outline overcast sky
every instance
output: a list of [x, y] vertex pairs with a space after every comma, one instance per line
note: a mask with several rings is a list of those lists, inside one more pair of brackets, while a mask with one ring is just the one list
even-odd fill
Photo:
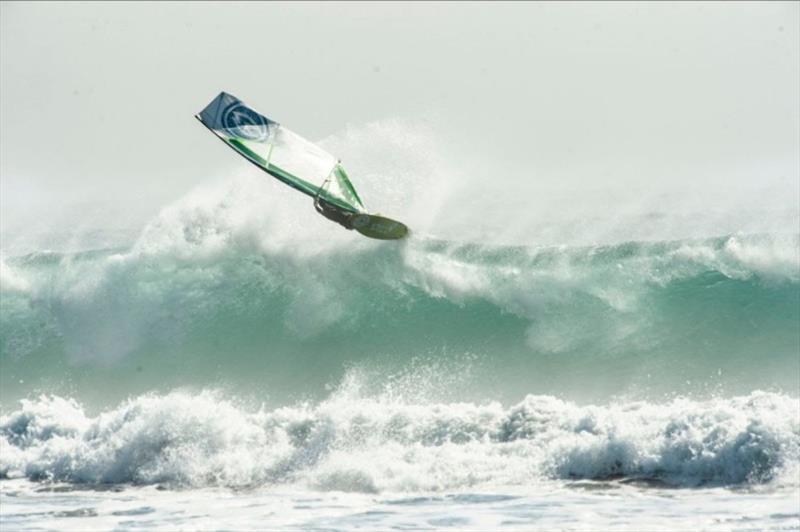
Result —
[[[735, 184], [761, 180], [798, 181], [800, 133], [800, 5], [794, 2], [732, 3], [444, 3], [132, 3], [0, 3], [0, 190], [3, 222], [46, 205], [100, 201], [115, 204], [168, 202], [198, 183], [220, 176], [237, 164], [192, 117], [222, 89], [230, 92], [313, 141], [336, 135], [346, 127], [397, 119], [428, 124], [448, 154], [492, 173], [493, 186], [518, 184], [535, 176], [558, 175], [567, 181], [640, 182], [669, 179], [706, 179]], [[559, 180], [541, 178], [552, 187]], [[347, 162], [349, 153], [336, 153]]]

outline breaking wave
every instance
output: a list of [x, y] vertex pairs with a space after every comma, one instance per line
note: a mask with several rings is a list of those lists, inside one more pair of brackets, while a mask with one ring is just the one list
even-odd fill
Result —
[[296, 484], [315, 489], [366, 492], [412, 492], [498, 486], [524, 486], [544, 479], [628, 479], [674, 486], [756, 485], [765, 483], [796, 486], [800, 443], [800, 420], [796, 400], [777, 394], [756, 392], [746, 396], [702, 401], [678, 399], [663, 403], [635, 402], [581, 406], [549, 396], [531, 395], [507, 409], [496, 403], [416, 403], [399, 400], [391, 394], [362, 395], [352, 375], [325, 401], [272, 409], [247, 407], [212, 391], [140, 396], [96, 415], [89, 415], [76, 401], [50, 395], [23, 401], [18, 409], [0, 418], [0, 473], [6, 478], [21, 477], [83, 484], [158, 483], [174, 486], [213, 486], [250, 487], [278, 484]]
[[71, 253], [39, 252], [1, 261], [0, 352], [4, 401], [41, 389], [86, 400], [103, 388], [115, 402], [129, 394], [188, 385], [271, 391], [278, 396], [315, 396], [352, 365], [383, 366], [391, 373], [419, 358], [467, 361], [477, 381], [460, 399], [488, 398], [515, 400], [532, 391], [594, 400], [631, 391], [695, 393], [700, 382], [712, 392], [747, 393], [755, 389], [800, 390], [800, 237], [795, 234], [732, 235], [714, 238], [588, 246], [492, 246], [451, 242], [418, 236], [402, 245], [354, 241], [345, 249], [334, 239], [352, 236], [339, 230], [335, 238], [297, 246], [237, 220], [250, 215], [227, 211], [225, 202], [169, 212], [152, 224], [132, 248]]
[[[605, 225], [605, 231], [584, 231], [560, 219], [527, 221], [523, 208], [512, 213], [516, 229], [540, 227], [524, 245], [501, 244], [504, 238], [466, 238], [476, 227], [473, 216], [463, 233], [440, 239], [424, 233], [434, 219], [459, 219], [457, 209], [440, 216], [437, 207], [452, 180], [432, 152], [411, 141], [402, 161], [422, 160], [387, 175], [385, 157], [404, 136], [380, 128], [368, 130], [377, 137], [393, 139], [367, 161], [354, 160], [368, 196], [405, 206], [410, 226], [417, 231], [406, 242], [374, 242], [343, 230], [314, 215], [305, 199], [289, 193], [278, 202], [262, 176], [250, 174], [198, 189], [163, 210], [145, 226], [134, 241], [112, 249], [84, 248], [80, 251], [38, 251], [0, 257], [0, 405], [46, 392], [103, 408], [144, 392], [166, 393], [180, 387], [221, 389], [275, 405], [327, 398], [329, 385], [353, 369], [370, 372], [379, 387], [392, 375], [421, 365], [440, 367], [460, 379], [457, 385], [441, 385], [431, 400], [516, 403], [529, 394], [563, 396], [584, 404], [621, 397], [663, 401], [665, 394], [702, 398], [746, 395], [758, 389], [797, 396], [800, 385], [800, 234], [779, 230], [798, 213], [787, 205], [763, 225], [722, 223], [711, 209], [700, 209], [714, 220], [685, 215], [659, 216], [646, 204], [639, 214], [577, 213], [574, 223]], [[749, 227], [749, 233], [708, 232], [723, 227]], [[436, 179], [419, 169], [436, 171]], [[665, 230], [675, 222], [680, 230]]]

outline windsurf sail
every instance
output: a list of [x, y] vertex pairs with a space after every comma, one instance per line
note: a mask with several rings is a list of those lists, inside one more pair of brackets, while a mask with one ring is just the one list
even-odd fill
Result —
[[284, 183], [316, 199], [320, 198], [350, 213], [367, 213], [364, 205], [342, 166], [335, 157], [285, 127], [255, 111], [231, 94], [222, 92], [195, 117], [224, 142], [252, 163]]

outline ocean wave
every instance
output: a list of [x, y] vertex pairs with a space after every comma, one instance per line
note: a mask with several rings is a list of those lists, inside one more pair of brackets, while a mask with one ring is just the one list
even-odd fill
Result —
[[270, 391], [289, 400], [305, 395], [321, 398], [319, 390], [353, 366], [385, 368], [383, 373], [397, 371], [421, 358], [457, 361], [467, 357], [480, 390], [468, 390], [459, 398], [517, 400], [530, 391], [593, 400], [645, 390], [653, 398], [665, 393], [748, 393], [754, 389], [800, 391], [800, 235], [793, 233], [731, 234], [712, 238], [618, 242], [602, 245], [514, 246], [436, 239], [418, 232], [402, 243], [376, 243], [330, 227], [319, 217], [309, 218], [292, 203], [269, 203], [268, 191], [258, 178], [226, 181], [213, 190], [199, 189], [166, 208], [146, 226], [133, 246], [69, 253], [45, 251], [0, 259], [0, 401], [16, 400], [38, 390], [105, 403], [152, 390], [166, 390], [186, 385]]
[[6, 478], [18, 477], [83, 484], [158, 483], [173, 487], [225, 485], [238, 488], [290, 483], [325, 491], [396, 492], [438, 491], [493, 486], [524, 486], [546, 479], [634, 479], [678, 486], [796, 484], [800, 450], [800, 421], [796, 398], [762, 391], [732, 398], [697, 401], [684, 398], [662, 403], [624, 402], [583, 406], [549, 396], [531, 395], [507, 409], [498, 403], [414, 403], [383, 395], [363, 396], [345, 386], [320, 403], [255, 410], [211, 390], [195, 394], [177, 391], [164, 395], [143, 395], [91, 416], [74, 400], [50, 395], [23, 401], [18, 409], [0, 417], [0, 473]]
[[[312, 390], [324, 385], [350, 365], [381, 359], [388, 364], [404, 363], [421, 356], [477, 356], [493, 362], [493, 377], [522, 394], [533, 384], [545, 393], [603, 388], [601, 394], [635, 387], [686, 392], [697, 382], [732, 385], [737, 394], [768, 386], [797, 391], [800, 308], [799, 235], [733, 235], [708, 239], [574, 247], [510, 247], [456, 243], [418, 237], [402, 245], [363, 244], [346, 251], [337, 246], [294, 252], [291, 248], [257, 243], [253, 232], [217, 213], [201, 216], [191, 209], [166, 216], [129, 249], [63, 254], [48, 252], [3, 259], [0, 307], [0, 358], [3, 364], [4, 400], [19, 398], [34, 387], [90, 365], [108, 372], [97, 378], [127, 386], [130, 371], [153, 368], [148, 381], [121, 391], [122, 395], [187, 384], [183, 364], [194, 367], [194, 385], [214, 385], [223, 359], [232, 381], [255, 379], [254, 386], [276, 386], [302, 370]], [[575, 375], [584, 375], [584, 384], [575, 384]]]

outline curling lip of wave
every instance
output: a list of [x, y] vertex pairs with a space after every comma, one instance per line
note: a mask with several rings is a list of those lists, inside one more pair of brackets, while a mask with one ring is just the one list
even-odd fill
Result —
[[[204, 320], [224, 308], [238, 314], [263, 313], [272, 319], [281, 316], [288, 333], [307, 337], [322, 333], [339, 323], [351, 326], [374, 310], [376, 297], [403, 305], [426, 298], [443, 299], [459, 305], [483, 299], [503, 311], [537, 322], [562, 306], [599, 315], [632, 317], [642, 300], [660, 291], [666, 293], [672, 283], [698, 282], [696, 290], [727, 282], [749, 284], [756, 292], [770, 289], [770, 283], [788, 283], [794, 287], [783, 291], [787, 298], [795, 295], [800, 273], [800, 237], [796, 235], [740, 235], [698, 240], [620, 244], [611, 246], [526, 248], [456, 244], [420, 238], [402, 247], [364, 246], [345, 254], [333, 248], [321, 255], [293, 257], [284, 251], [262, 250], [247, 239], [217, 228], [197, 228], [154, 248], [141, 244], [128, 251], [97, 251], [75, 254], [37, 253], [0, 261], [3, 294], [4, 350], [8, 350], [17, 331], [25, 332], [29, 322], [42, 324], [66, 341], [78, 334], [88, 341], [100, 331], [87, 329], [93, 308], [98, 326], [111, 319], [130, 333], [127, 344], [133, 348], [159, 320], [152, 320], [166, 309], [183, 324]], [[109, 354], [87, 353], [89, 357], [112, 356], [125, 346], [111, 346]], [[21, 354], [24, 346], [16, 341], [16, 353]]]

